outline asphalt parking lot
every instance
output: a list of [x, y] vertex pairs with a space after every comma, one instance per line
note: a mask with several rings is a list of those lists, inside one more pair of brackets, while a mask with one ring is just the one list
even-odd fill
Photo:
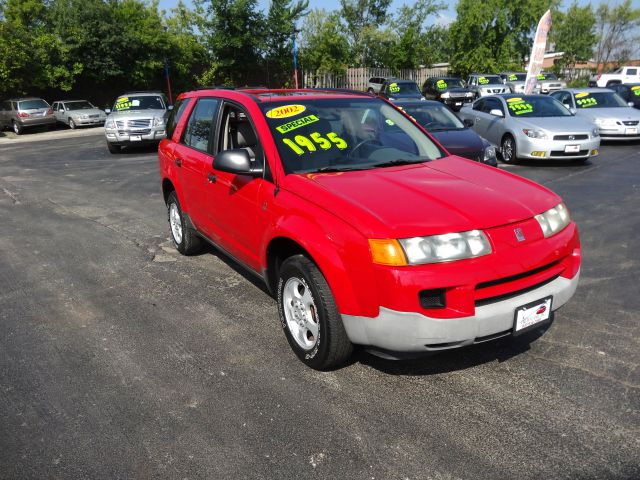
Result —
[[580, 285], [574, 298], [556, 314], [555, 321], [544, 335], [481, 345], [417, 360], [392, 363], [359, 350], [346, 368], [323, 373], [310, 370], [294, 357], [279, 326], [275, 302], [255, 280], [212, 249], [193, 257], [181, 257], [170, 245], [154, 149], [141, 149], [110, 155], [99, 128], [40, 141], [0, 140], [0, 478], [53, 478], [442, 479], [629, 479], [640, 476], [640, 144], [603, 145], [600, 156], [584, 165], [558, 162], [507, 166], [508, 170], [544, 184], [562, 195], [582, 233], [583, 263]]

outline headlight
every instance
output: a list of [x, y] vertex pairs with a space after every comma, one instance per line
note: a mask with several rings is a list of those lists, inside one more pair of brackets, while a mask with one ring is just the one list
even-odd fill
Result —
[[495, 147], [494, 147], [490, 145], [485, 148], [483, 161], [486, 163], [487, 162], [496, 159], [496, 152]]
[[466, 95], [464, 96], [468, 97], [472, 97], [474, 96], [473, 92], [468, 92], [464, 94]]
[[450, 261], [476, 257], [491, 253], [491, 246], [487, 238], [483, 232], [479, 230], [473, 230], [471, 231], [424, 237], [417, 237], [404, 239], [400, 239], [399, 241], [406, 256], [408, 264], [415, 265]]
[[88, 115], [84, 114], [82, 116], [81, 114], [79, 118], [82, 119], [88, 119], [89, 117]]
[[594, 128], [591, 133], [592, 137], [597, 137], [599, 136], [599, 132], [598, 128]]
[[445, 98], [444, 99], [450, 98], [450, 92], [445, 92], [441, 94], [441, 98]]
[[105, 128], [115, 128], [115, 125], [114, 120], [107, 120], [105, 124]]
[[545, 132], [538, 130], [528, 129], [524, 129], [522, 130], [524, 134], [531, 138], [543, 139], [547, 139], [547, 136]]
[[535, 216], [542, 229], [545, 238], [555, 234], [564, 229], [571, 221], [569, 213], [566, 207], [562, 202], [556, 206], [540, 214]]
[[153, 124], [153, 126], [159, 126], [164, 124], [164, 119], [159, 117], [154, 117]]

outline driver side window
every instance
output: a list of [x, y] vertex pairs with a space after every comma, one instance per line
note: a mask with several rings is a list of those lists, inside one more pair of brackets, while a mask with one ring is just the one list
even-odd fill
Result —
[[223, 113], [221, 119], [220, 128], [217, 146], [217, 152], [234, 149], [242, 149], [246, 150], [254, 167], [265, 166], [264, 153], [257, 134], [247, 113], [238, 106], [229, 103], [224, 106]]

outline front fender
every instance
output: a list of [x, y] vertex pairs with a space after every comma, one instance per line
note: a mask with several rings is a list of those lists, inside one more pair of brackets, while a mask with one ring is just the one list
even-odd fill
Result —
[[307, 213], [295, 212], [279, 218], [267, 232], [262, 253], [262, 264], [267, 265], [267, 249], [272, 240], [279, 238], [289, 239], [302, 247], [321, 270], [330, 287], [339, 310], [343, 314], [369, 316], [377, 316], [379, 308], [370, 253], [367, 240], [351, 226], [325, 211], [316, 211], [312, 217]]

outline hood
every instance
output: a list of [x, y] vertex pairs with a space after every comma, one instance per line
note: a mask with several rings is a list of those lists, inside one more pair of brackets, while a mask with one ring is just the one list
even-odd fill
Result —
[[432, 131], [428, 130], [430, 134], [452, 154], [467, 158], [473, 160], [478, 160], [478, 156], [484, 153], [484, 145], [481, 138], [471, 129], [465, 128], [466, 129], [446, 130], [440, 130]]
[[589, 133], [593, 130], [594, 126], [591, 122], [585, 119], [574, 116], [565, 116], [561, 117], [523, 117], [519, 118], [515, 117], [511, 117], [511, 119], [524, 128], [538, 128], [550, 132], [576, 132]]
[[73, 110], [66, 112], [64, 112], [72, 116], [93, 115], [105, 115], [105, 112], [100, 109], [96, 108], [91, 109]]
[[640, 112], [636, 109], [632, 107], [597, 108], [590, 107], [590, 108], [577, 109], [577, 115], [592, 121], [596, 119], [632, 120], [640, 120]]
[[168, 110], [160, 109], [147, 109], [143, 110], [114, 111], [109, 114], [108, 118], [113, 120], [126, 119], [151, 118], [156, 117], [163, 118], [166, 114]]
[[558, 204], [561, 198], [540, 185], [510, 173], [457, 157], [452, 156], [421, 164], [360, 171], [319, 174], [288, 175], [282, 187], [288, 191], [332, 213], [356, 228], [367, 238], [403, 238], [489, 228], [528, 219]]
[[471, 90], [467, 88], [463, 87], [450, 87], [452, 88], [441, 89], [443, 90], [438, 90], [437, 93], [440, 94], [447, 92], [452, 93], [466, 93], [471, 92]]

